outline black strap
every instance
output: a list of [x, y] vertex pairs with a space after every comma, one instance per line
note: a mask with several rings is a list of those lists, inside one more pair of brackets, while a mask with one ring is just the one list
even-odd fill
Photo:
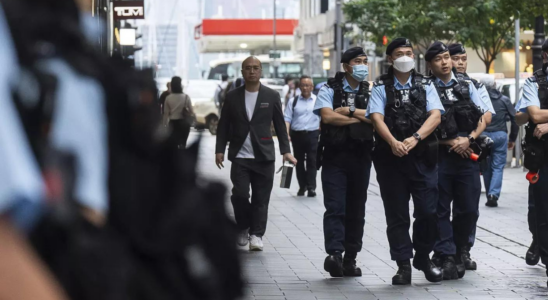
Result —
[[294, 110], [297, 104], [297, 102], [299, 98], [299, 96], [295, 96], [294, 99], [292, 107], [293, 109], [293, 113], [294, 115]]

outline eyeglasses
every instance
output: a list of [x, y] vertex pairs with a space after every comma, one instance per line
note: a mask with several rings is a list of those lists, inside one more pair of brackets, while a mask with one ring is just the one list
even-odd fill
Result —
[[257, 66], [246, 66], [244, 69], [244, 71], [249, 72], [252, 70], [254, 71], [258, 71], [262, 69], [261, 68]]

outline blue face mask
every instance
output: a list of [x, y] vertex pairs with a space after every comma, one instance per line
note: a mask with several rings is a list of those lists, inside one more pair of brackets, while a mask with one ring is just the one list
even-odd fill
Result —
[[351, 68], [353, 68], [353, 72], [351, 75], [353, 78], [360, 82], [364, 81], [365, 79], [368, 75], [368, 66], [366, 65], [355, 65]]

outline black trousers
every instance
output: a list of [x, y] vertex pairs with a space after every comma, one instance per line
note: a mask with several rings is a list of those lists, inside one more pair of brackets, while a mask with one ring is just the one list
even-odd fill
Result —
[[176, 140], [178, 146], [184, 149], [186, 146], [190, 131], [191, 125], [187, 122], [181, 119], [179, 120], [170, 120], [169, 124], [173, 132], [173, 136]]
[[[232, 161], [231, 174], [231, 178], [233, 185], [231, 200], [233, 207], [238, 228], [241, 230], [249, 229], [249, 234], [262, 237], [266, 230], [268, 211], [268, 207], [273, 186], [275, 163], [274, 161], [258, 162], [253, 159], [239, 159], [237, 158]], [[250, 198], [250, 186], [252, 193]]]
[[539, 246], [541, 259], [543, 264], [548, 264], [548, 163], [545, 163], [539, 171], [539, 181], [531, 186], [530, 193], [531, 191], [534, 201], [534, 207], [532, 211], [535, 215], [536, 220], [536, 235]]
[[346, 252], [352, 256], [362, 250], [365, 219], [365, 207], [370, 176], [372, 142], [363, 148], [343, 151], [326, 147], [324, 151], [323, 167], [321, 176], [324, 196], [324, 204], [326, 209], [323, 222], [326, 253], [332, 254], [336, 251]]
[[[473, 161], [469, 159], [465, 159], [455, 153], [448, 153], [448, 148], [440, 145], [438, 177], [439, 199], [437, 212], [439, 225], [440, 234], [433, 250], [444, 255], [455, 255], [458, 248], [468, 247], [470, 236], [474, 235], [478, 217], [478, 213], [481, 190], [479, 163]], [[451, 203], [453, 212], [451, 215]]]
[[[413, 152], [402, 158], [395, 157], [387, 148], [376, 148], [373, 155], [373, 159], [385, 211], [387, 226], [387, 234], [390, 247], [391, 260], [410, 260], [413, 256], [413, 248], [419, 255], [427, 255], [432, 251], [438, 235], [437, 213], [438, 193], [438, 166], [425, 163], [422, 159], [418, 159]], [[409, 234], [410, 226], [409, 201], [412, 195], [414, 206], [413, 241]]]
[[535, 199], [533, 195], [533, 185], [529, 183], [528, 194], [528, 225], [530, 233], [532, 234], [533, 240], [537, 241], [537, 229], [536, 216], [535, 203]]
[[296, 168], [297, 180], [301, 189], [316, 189], [316, 179], [317, 173], [316, 162], [318, 142], [320, 130], [314, 131], [291, 131], [290, 133], [295, 157], [298, 162]]

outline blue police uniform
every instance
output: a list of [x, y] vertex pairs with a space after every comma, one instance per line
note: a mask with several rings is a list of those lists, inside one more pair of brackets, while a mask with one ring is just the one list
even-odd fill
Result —
[[[480, 173], [479, 164], [469, 159], [462, 158], [459, 154], [447, 152], [449, 147], [440, 145], [439, 154], [439, 197], [437, 214], [438, 214], [440, 234], [434, 248], [435, 253], [444, 256], [453, 256], [457, 254], [457, 248], [465, 250], [468, 246], [470, 237], [473, 233], [477, 223], [479, 203], [481, 191]], [[447, 101], [457, 101], [456, 91], [450, 88], [444, 89], [460, 83], [452, 72], [451, 79], [447, 84], [439, 79], [435, 80], [436, 86], [440, 88], [441, 96]], [[468, 82], [468, 87], [470, 100], [483, 111], [494, 112], [482, 99], [478, 91], [472, 82]], [[451, 221], [451, 202], [453, 202], [453, 220]], [[459, 136], [467, 136], [470, 132], [460, 132]]]
[[[326, 211], [324, 215], [324, 225], [325, 247], [327, 253], [332, 255], [336, 252], [345, 252], [345, 260], [347, 256], [354, 257], [362, 249], [365, 220], [365, 205], [367, 198], [367, 191], [370, 177], [372, 141], [357, 142], [349, 140], [343, 145], [325, 145], [322, 162], [323, 166], [321, 177]], [[322, 108], [334, 109], [335, 91], [333, 87], [326, 85], [319, 91], [313, 112], [319, 115]], [[359, 92], [360, 87], [352, 88], [345, 77], [341, 79], [342, 93], [355, 94]], [[322, 142], [324, 137], [324, 130], [326, 126], [322, 124]]]
[[[548, 160], [545, 155], [544, 161], [539, 171], [539, 178], [538, 182], [529, 186], [529, 213], [528, 215], [529, 227], [533, 235], [536, 240], [541, 259], [544, 264], [548, 263], [548, 225], [548, 206], [547, 202], [548, 188]], [[529, 107], [537, 107], [543, 109], [548, 109], [548, 87], [540, 83], [536, 77], [532, 77], [527, 79], [524, 85], [522, 97], [519, 101], [516, 106], [521, 112], [527, 113]], [[538, 77], [541, 78], [545, 75], [548, 81], [548, 76], [544, 73]], [[541, 93], [545, 95], [542, 100], [540, 97]], [[547, 148], [545, 143], [544, 152]]]
[[[422, 146], [427, 146], [428, 140], [422, 141], [408, 155], [401, 158], [395, 156], [384, 140], [377, 135], [377, 145], [374, 150], [373, 159], [385, 210], [387, 225], [387, 232], [392, 260], [401, 261], [410, 260], [413, 256], [413, 247], [418, 255], [427, 256], [432, 250], [438, 234], [436, 213], [438, 194], [438, 182], [437, 163], [428, 163], [428, 152], [421, 150]], [[386, 91], [386, 81], [378, 81], [373, 88], [368, 110], [368, 117], [374, 113], [385, 115], [385, 123], [387, 120], [385, 113], [389, 102]], [[443, 112], [443, 108], [434, 85], [429, 81], [422, 81], [425, 92], [426, 111], [439, 110]], [[393, 75], [394, 89], [400, 92], [402, 103], [409, 102], [411, 90], [415, 85], [415, 75], [412, 75], [406, 83], [402, 84]], [[410, 196], [413, 196], [415, 221], [413, 225], [413, 241], [409, 235], [410, 222], [409, 207]]]

